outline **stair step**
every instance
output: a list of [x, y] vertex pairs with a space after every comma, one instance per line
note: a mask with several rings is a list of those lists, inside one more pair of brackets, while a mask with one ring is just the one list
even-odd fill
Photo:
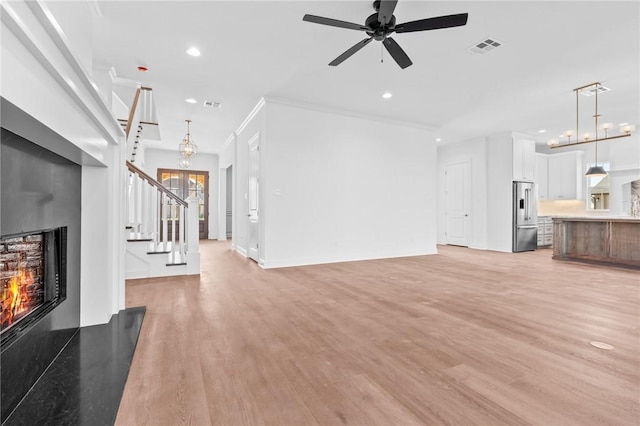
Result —
[[152, 240], [151, 238], [148, 238], [144, 239], [127, 239], [127, 242], [151, 242]]
[[185, 262], [183, 263], [167, 263], [166, 266], [180, 266], [187, 265], [187, 263]]
[[172, 252], [170, 251], [149, 251], [146, 253], [150, 255], [161, 254], [168, 254]]
[[133, 229], [133, 226], [125, 226], [126, 231], [127, 230], [129, 230]]

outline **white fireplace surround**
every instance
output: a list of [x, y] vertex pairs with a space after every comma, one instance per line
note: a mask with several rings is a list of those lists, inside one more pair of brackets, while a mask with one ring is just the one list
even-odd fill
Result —
[[124, 197], [125, 179], [124, 134], [107, 107], [108, 96], [99, 90], [83, 66], [87, 58], [77, 58], [69, 48], [65, 36], [51, 20], [45, 5], [39, 2], [14, 1], [1, 3], [2, 79], [0, 86], [2, 101], [2, 127], [82, 166], [81, 221], [82, 230], [81, 247], [81, 281], [80, 326], [107, 323], [112, 315], [125, 307], [124, 292]]

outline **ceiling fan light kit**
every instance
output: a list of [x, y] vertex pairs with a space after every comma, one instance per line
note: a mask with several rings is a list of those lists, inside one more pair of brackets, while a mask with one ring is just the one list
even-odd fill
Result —
[[393, 33], [402, 33], [423, 31], [448, 28], [466, 25], [468, 17], [467, 13], [435, 17], [397, 24], [393, 13], [397, 4], [397, 0], [377, 0], [373, 2], [373, 7], [376, 12], [368, 17], [363, 25], [307, 14], [303, 17], [304, 21], [341, 28], [366, 32], [369, 37], [357, 43], [328, 64], [332, 66], [337, 66], [353, 55], [373, 40], [380, 41], [397, 64], [403, 69], [412, 65], [412, 61], [395, 40], [389, 36]]

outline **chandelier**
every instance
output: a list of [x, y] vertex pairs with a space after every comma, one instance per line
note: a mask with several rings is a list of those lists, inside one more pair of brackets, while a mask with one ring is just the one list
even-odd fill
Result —
[[190, 126], [191, 120], [185, 120], [187, 124], [187, 132], [181, 143], [179, 145], [179, 166], [182, 168], [188, 168], [190, 165], [190, 159], [197, 154], [197, 145], [193, 141], [190, 134]]
[[[576, 95], [576, 122], [575, 129], [565, 131], [561, 137], [567, 137], [566, 142], [555, 139], [551, 139], [546, 143], [552, 148], [562, 148], [572, 145], [576, 145], [595, 142], [595, 165], [591, 166], [585, 175], [594, 177], [603, 176], [607, 174], [603, 167], [598, 165], [597, 154], [597, 142], [626, 137], [630, 136], [635, 129], [635, 125], [631, 125], [627, 123], [621, 124], [619, 128], [620, 134], [609, 136], [609, 132], [613, 127], [613, 123], [603, 123], [599, 125], [599, 118], [602, 115], [598, 113], [598, 93], [606, 90], [599, 81], [573, 89]], [[590, 133], [584, 133], [580, 141], [579, 120], [579, 94], [583, 92], [587, 92], [595, 95], [594, 132], [595, 137], [593, 139]], [[604, 132], [604, 137], [600, 138], [598, 131], [601, 130]], [[575, 141], [570, 140], [575, 135]]]

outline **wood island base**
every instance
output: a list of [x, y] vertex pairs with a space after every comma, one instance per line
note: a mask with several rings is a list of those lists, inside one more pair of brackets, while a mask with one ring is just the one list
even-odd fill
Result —
[[634, 218], [572, 217], [553, 217], [553, 224], [554, 239], [553, 246], [553, 259], [580, 261], [628, 267], [640, 270], [640, 219]]

